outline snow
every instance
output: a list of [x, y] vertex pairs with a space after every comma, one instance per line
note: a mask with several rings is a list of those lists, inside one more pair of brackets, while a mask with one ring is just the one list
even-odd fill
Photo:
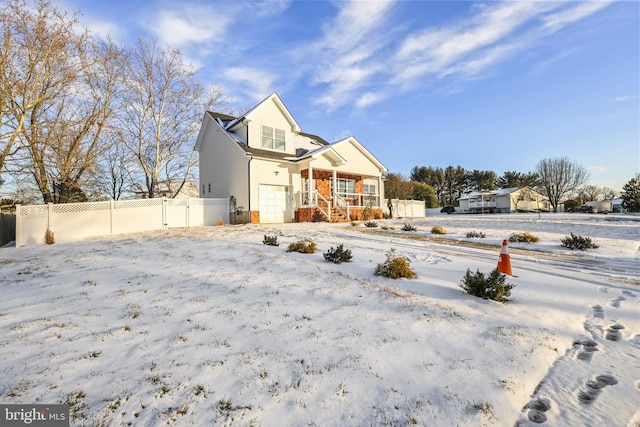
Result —
[[[640, 426], [640, 217], [628, 215], [550, 214], [505, 215], [442, 215], [410, 220], [383, 220], [377, 229], [341, 224], [314, 223], [212, 227], [168, 230], [89, 239], [75, 243], [0, 249], [0, 331], [0, 397], [4, 403], [70, 403], [74, 425], [261, 425], [265, 426], [460, 425], [550, 426], [583, 425]], [[489, 272], [496, 266], [502, 241], [515, 232], [530, 232], [541, 238], [538, 244], [510, 243], [509, 250], [514, 275], [506, 280], [516, 286], [507, 305], [466, 295], [458, 285], [467, 269]], [[390, 248], [409, 259], [419, 278], [394, 280], [372, 275]], [[589, 251], [570, 251], [560, 246], [560, 239], [570, 233], [591, 237], [600, 247]], [[353, 252], [353, 262], [337, 265], [325, 261], [321, 253], [342, 243]], [[319, 246], [315, 254], [287, 253], [288, 243], [309, 237]], [[263, 235], [278, 235], [280, 247], [262, 245]], [[429, 234], [435, 224], [449, 231], [444, 237]], [[464, 237], [468, 231], [485, 232], [485, 239]], [[406, 221], [417, 227], [417, 232], [399, 231]]]

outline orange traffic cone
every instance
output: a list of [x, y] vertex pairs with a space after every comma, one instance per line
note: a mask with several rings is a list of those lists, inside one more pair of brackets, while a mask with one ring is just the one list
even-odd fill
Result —
[[502, 247], [499, 260], [497, 264], [497, 269], [502, 273], [511, 276], [513, 276], [511, 267], [510, 256], [508, 252], [508, 241], [503, 239]]

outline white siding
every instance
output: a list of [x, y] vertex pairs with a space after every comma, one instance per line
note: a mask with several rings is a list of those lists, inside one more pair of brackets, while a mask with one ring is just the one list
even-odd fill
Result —
[[[243, 206], [247, 210], [248, 202], [248, 164], [249, 158], [246, 154], [217, 124], [212, 122], [207, 128], [202, 140], [199, 153], [200, 197], [209, 198], [227, 198], [233, 195], [237, 201], [237, 206]], [[209, 184], [211, 184], [211, 192], [209, 192]], [[201, 192], [203, 184], [205, 192]]]
[[262, 125], [284, 130], [285, 131], [286, 153], [295, 154], [294, 137], [292, 125], [285, 115], [274, 102], [267, 101], [247, 115], [250, 120], [248, 127], [249, 146], [256, 148], [261, 149], [262, 135]]

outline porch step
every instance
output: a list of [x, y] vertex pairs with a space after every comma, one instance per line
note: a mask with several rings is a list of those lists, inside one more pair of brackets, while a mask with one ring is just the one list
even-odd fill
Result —
[[334, 208], [333, 207], [331, 214], [331, 221], [332, 223], [341, 222], [348, 222], [350, 218], [346, 218], [344, 214], [340, 209]]

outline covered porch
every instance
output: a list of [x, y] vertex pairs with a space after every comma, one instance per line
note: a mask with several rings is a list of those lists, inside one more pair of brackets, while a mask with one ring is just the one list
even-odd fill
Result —
[[381, 219], [383, 214], [382, 207], [382, 178], [378, 176], [372, 176], [314, 168], [309, 164], [308, 168], [300, 170], [301, 190], [297, 196], [295, 218], [295, 222], [311, 222], [318, 221], [341, 222], [353, 220], [372, 219]]

